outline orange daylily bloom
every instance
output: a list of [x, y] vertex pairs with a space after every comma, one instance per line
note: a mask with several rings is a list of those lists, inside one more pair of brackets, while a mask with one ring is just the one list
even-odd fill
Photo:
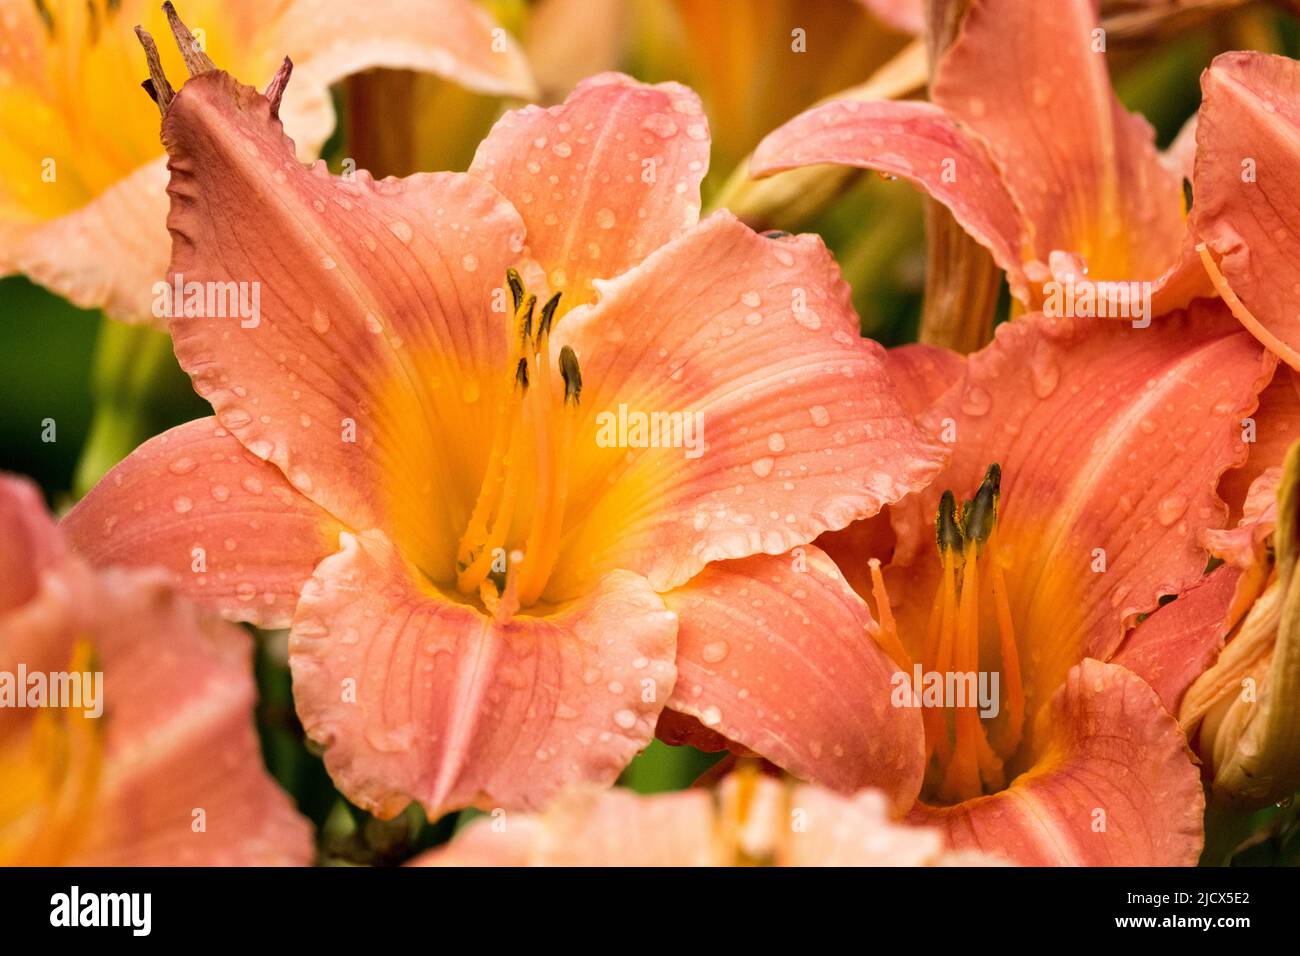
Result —
[[726, 776], [713, 792], [698, 789], [644, 796], [622, 789], [567, 794], [540, 815], [483, 817], [471, 823], [448, 844], [411, 861], [418, 866], [960, 866], [1001, 865], [1001, 861], [985, 854], [949, 852], [938, 829], [898, 824], [890, 819], [888, 800], [878, 791], [864, 791], [848, 797], [813, 785], [778, 780], [745, 767]]
[[[891, 376], [928, 431], [952, 443], [953, 458], [935, 483], [880, 516], [818, 540], [875, 610], [879, 642], [896, 664], [893, 721], [923, 713], [926, 773], [909, 820], [941, 827], [952, 847], [997, 853], [1022, 864], [1191, 864], [1201, 851], [1203, 799], [1199, 775], [1173, 712], [1185, 687], [1214, 659], [1213, 634], [1189, 648], [1176, 626], [1135, 639], [1134, 625], [1166, 596], [1200, 585], [1207, 558], [1197, 534], [1224, 526], [1229, 510], [1215, 492], [1222, 473], [1247, 461], [1240, 422], [1254, 410], [1277, 365], [1218, 303], [1197, 302], [1189, 312], [1165, 316], [1149, 329], [1087, 319], [1050, 319], [1037, 313], [1000, 327], [993, 343], [967, 359], [929, 346], [908, 346], [889, 353]], [[837, 767], [835, 754], [823, 754], [826, 769]], [[816, 782], [821, 767], [800, 774]], [[741, 737], [741, 745], [773, 758]]]
[[[893, 799], [920, 780], [920, 718], [895, 724], [900, 747], [865, 732], [887, 707], [888, 659], [863, 635], [870, 614], [812, 540], [918, 490], [936, 473], [944, 453], [917, 429], [888, 386], [880, 347], [859, 338], [846, 286], [819, 238], [757, 235], [727, 213], [697, 219], [710, 139], [698, 98], [679, 84], [648, 86], [613, 73], [588, 79], [559, 107], [507, 113], [483, 143], [468, 174], [420, 174], [403, 180], [339, 179], [297, 163], [269, 98], [215, 70], [200, 70], [164, 106], [163, 133], [172, 161], [173, 276], [202, 284], [259, 283], [261, 312], [255, 321], [177, 315], [170, 325], [179, 360], [216, 414], [150, 440], [116, 468], [64, 519], [76, 547], [99, 563], [164, 563], [187, 595], [264, 626], [291, 626], [290, 659], [298, 711], [343, 793], [383, 817], [418, 799], [431, 815], [466, 805], [536, 808], [574, 781], [608, 784], [650, 739], [666, 706], [727, 729], [735, 715], [767, 714], [765, 737], [795, 769], [833, 752], [844, 756], [830, 783], [848, 791], [888, 767]], [[695, 666], [725, 663], [717, 679], [678, 680]], [[190, 567], [195, 546], [208, 555], [204, 574]], [[628, 420], [653, 414], [651, 435]], [[721, 706], [737, 681], [746, 692]]]
[[[155, 571], [114, 569], [97, 573], [67, 550], [34, 485], [0, 474], [0, 726], [0, 865], [8, 866], [305, 865], [314, 857], [311, 829], [263, 767], [252, 711], [255, 693], [249, 637], [237, 627], [198, 612]], [[38, 701], [31, 696], [39, 685], [46, 688]], [[60, 685], [69, 690], [67, 698], [53, 691]]]
[[[1049, 4], [988, 0], [971, 4], [957, 38], [940, 59], [930, 90], [932, 102], [834, 102], [809, 111], [769, 135], [755, 152], [751, 168], [755, 176], [823, 163], [857, 166], [908, 179], [949, 208], [957, 222], [988, 251], [1007, 277], [1012, 293], [1027, 310], [1049, 305], [1049, 283], [1085, 285], [1120, 300], [1130, 282], [1150, 282], [1149, 319], [1211, 292], [1184, 221], [1183, 172], [1176, 158], [1159, 155], [1149, 123], [1124, 109], [1112, 90], [1095, 0], [1065, 0]], [[1117, 301], [1126, 318], [1136, 302]]]
[[[103, 307], [112, 317], [136, 321], [149, 319], [156, 296], [154, 285], [166, 272], [169, 242], [165, 228], [167, 175], [152, 113], [139, 90], [142, 64], [133, 24], [166, 33], [167, 15], [155, 0], [4, 0], [0, 11], [0, 275], [21, 272], [82, 307]], [[295, 61], [295, 82], [282, 104], [282, 117], [304, 160], [315, 156], [335, 125], [329, 85], [351, 73], [380, 65], [437, 73], [478, 92], [527, 96], [533, 91], [528, 69], [512, 40], [471, 0], [378, 0], [361, 5], [328, 6], [314, 0], [191, 0], [187, 6], [196, 46], [247, 77], [271, 80], [286, 53]], [[168, 70], [180, 70], [180, 55], [164, 52]]]

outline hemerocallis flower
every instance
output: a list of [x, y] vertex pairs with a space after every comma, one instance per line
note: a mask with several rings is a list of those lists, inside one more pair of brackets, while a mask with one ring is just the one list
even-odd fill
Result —
[[1132, 627], [1162, 599], [1199, 583], [1208, 558], [1197, 533], [1224, 526], [1228, 509], [1215, 492], [1221, 474], [1247, 460], [1240, 422], [1252, 412], [1277, 363], [1215, 303], [1197, 302], [1189, 312], [1165, 316], [1148, 330], [1111, 322], [1030, 315], [1000, 327], [994, 342], [967, 360], [934, 348], [913, 345], [890, 353], [891, 371], [928, 430], [952, 442], [953, 458], [934, 484], [875, 519], [819, 540], [875, 607], [881, 642], [897, 665], [893, 720], [923, 712], [927, 772], [909, 820], [941, 827], [952, 847], [989, 851], [1023, 864], [1191, 864], [1202, 842], [1203, 790], [1186, 741], [1169, 708], [1197, 673], [1182, 670], [1177, 630], [1131, 645]]
[[264, 769], [251, 711], [254, 695], [249, 637], [238, 628], [195, 610], [156, 571], [112, 569], [96, 573], [66, 547], [33, 484], [0, 475], [0, 688], [0, 865], [306, 865], [313, 857], [311, 829]]
[[[1007, 0], [984, 0], [971, 4], [957, 38], [940, 59], [930, 88], [931, 102], [835, 102], [810, 110], [769, 135], [757, 149], [750, 168], [757, 177], [814, 164], [840, 164], [869, 168], [913, 182], [948, 207], [957, 222], [992, 255], [1018, 301], [1031, 311], [1049, 304], [1050, 283], [1108, 293], [1122, 312], [1145, 308], [1124, 283], [1151, 282], [1150, 319], [1210, 291], [1186, 228], [1180, 164], [1157, 153], [1150, 124], [1125, 110], [1111, 88], [1105, 57], [1105, 32], [1098, 27], [1096, 0], [1063, 0], [1049, 4]], [[1084, 314], [1064, 308], [1055, 314]]]
[[[0, 18], [0, 275], [19, 271], [83, 307], [102, 307], [116, 319], [149, 320], [155, 298], [154, 285], [166, 272], [169, 242], [165, 228], [167, 175], [150, 109], [140, 94], [140, 56], [132, 25], [165, 28], [168, 14], [152, 0], [4, 0]], [[525, 62], [510, 37], [470, 0], [385, 0], [342, 6], [311, 0], [191, 0], [186, 9], [195, 28], [194, 46], [251, 78], [271, 80], [286, 53], [294, 59], [297, 80], [282, 105], [282, 116], [304, 160], [315, 156], [335, 125], [329, 85], [351, 73], [381, 65], [436, 73], [482, 93], [529, 96], [533, 88]], [[166, 53], [168, 69], [180, 69], [181, 57]]]
[[[697, 221], [710, 137], [697, 97], [680, 85], [647, 86], [612, 73], [587, 80], [561, 107], [507, 113], [483, 143], [468, 174], [422, 174], [402, 180], [340, 179], [297, 163], [268, 98], [215, 70], [199, 72], [162, 106], [172, 174], [173, 272], [200, 283], [259, 282], [263, 309], [259, 322], [177, 317], [170, 326], [179, 360], [216, 413], [145, 443], [109, 474], [65, 519], [77, 547], [101, 563], [163, 562], [195, 598], [267, 627], [292, 623], [290, 654], [298, 712], [344, 794], [383, 817], [418, 799], [432, 816], [460, 805], [538, 807], [564, 784], [609, 784], [651, 737], [664, 706], [695, 716], [734, 738], [775, 749], [789, 767], [838, 760], [831, 784], [849, 790], [888, 768], [895, 794], [920, 781], [920, 718], [896, 724], [904, 748], [865, 732], [888, 707], [888, 661], [864, 634], [870, 615], [812, 540], [921, 488], [937, 471], [944, 452], [922, 436], [889, 387], [879, 346], [859, 339], [844, 280], [815, 236], [759, 236], [725, 213]], [[677, 415], [677, 437], [661, 430], [663, 416]]]
[[418, 857], [412, 865], [429, 866], [951, 866], [998, 865], [1000, 861], [982, 854], [948, 852], [938, 829], [898, 824], [891, 820], [888, 801], [879, 791], [865, 790], [850, 796], [794, 781], [782, 781], [744, 767], [725, 776], [714, 791], [695, 789], [644, 796], [623, 789], [566, 793], [541, 815], [497, 815], [479, 818], [457, 834], [450, 844]]

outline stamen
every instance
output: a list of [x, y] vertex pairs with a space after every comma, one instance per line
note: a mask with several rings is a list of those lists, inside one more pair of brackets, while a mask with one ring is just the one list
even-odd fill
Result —
[[542, 308], [536, 343], [539, 365], [540, 386], [534, 399], [537, 466], [536, 494], [533, 521], [526, 540], [524, 565], [519, 584], [519, 597], [523, 605], [530, 606], [539, 599], [558, 559], [563, 520], [567, 502], [568, 471], [573, 415], [564, 413], [569, 393], [569, 380], [565, 371], [567, 361], [576, 369], [576, 356], [567, 345], [562, 350], [560, 364], [561, 374], [565, 379], [565, 396], [559, 449], [552, 443], [556, 430], [551, 420], [551, 380], [549, 338], [553, 317], [561, 295], [556, 292]]
[[1007, 716], [1003, 738], [999, 748], [1002, 754], [1009, 756], [1019, 747], [1023, 730], [1025, 701], [1017, 647], [1003, 570], [999, 554], [990, 546], [990, 573], [999, 631], [1001, 667], [1005, 681], [1006, 699], [1005, 708]]
[[539, 350], [541, 348], [541, 344], [549, 335], [552, 326], [554, 315], [562, 293], [557, 292], [543, 305], [539, 324], [538, 335]]
[[[980, 794], [977, 736], [980, 732], [977, 713], [972, 707], [957, 707], [954, 716], [956, 739], [954, 751], [943, 780], [942, 791], [949, 799], [960, 801]], [[978, 654], [978, 565], [973, 544], [968, 543], [966, 547], [957, 620], [953, 670], [959, 673], [977, 670], [978, 661], [972, 666], [971, 657]]]
[[564, 400], [567, 405], [571, 399], [575, 407], [579, 402], [582, 389], [582, 379], [577, 357], [570, 345], [564, 345], [561, 350], [559, 358], [559, 366], [565, 387], [565, 393]]
[[981, 563], [989, 566], [987, 581], [991, 591], [999, 633], [1001, 664], [1006, 680], [1007, 731], [997, 751], [990, 744], [987, 728], [980, 714], [980, 700], [951, 701], [953, 739], [950, 743], [945, 713], [928, 708], [924, 718], [929, 755], [938, 759], [938, 793], [943, 799], [961, 801], [1005, 786], [1004, 755], [1011, 755], [1019, 744], [1024, 714], [1024, 697], [1003, 568], [993, 542], [999, 512], [1001, 471], [997, 463], [990, 466], [975, 496], [963, 505], [958, 519], [954, 496], [945, 491], [936, 516], [936, 539], [943, 570], [941, 586], [934, 599], [928, 621], [924, 658], [927, 670], [943, 674], [973, 675], [978, 688], [981, 663]]
[[515, 314], [518, 312], [523, 301], [524, 291], [522, 281], [518, 273], [514, 268], [507, 269], [507, 283], [512, 295], [512, 308]]
[[[872, 557], [869, 562], [872, 584], [872, 594], [876, 607], [879, 622], [875, 637], [877, 642], [899, 668], [910, 674], [912, 670], [912, 663], [910, 657], [899, 639], [896, 625], [883, 576], [879, 559]], [[920, 688], [914, 688], [918, 693]]]

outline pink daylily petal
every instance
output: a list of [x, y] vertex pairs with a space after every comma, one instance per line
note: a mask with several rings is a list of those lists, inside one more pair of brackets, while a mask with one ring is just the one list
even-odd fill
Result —
[[[1243, 434], [1253, 439], [1249, 457], [1244, 466], [1227, 472], [1220, 483], [1219, 493], [1230, 506], [1233, 522], [1241, 518], [1258, 479], [1271, 469], [1279, 469], [1288, 449], [1300, 434], [1300, 374], [1286, 366], [1280, 366], [1273, 379], [1260, 395], [1259, 406], [1249, 420], [1243, 422]], [[1265, 494], [1273, 497], [1260, 499], [1275, 507], [1276, 482]], [[1245, 433], [1252, 423], [1254, 427], [1253, 434]]]
[[146, 442], [113, 469], [66, 516], [61, 526], [72, 547], [95, 566], [164, 567], [181, 593], [233, 620], [246, 620], [268, 628], [289, 626], [301, 587], [319, 561], [336, 550], [341, 524], [293, 488], [278, 469], [256, 457], [211, 417], [178, 426]]
[[925, 0], [859, 0], [865, 8], [883, 23], [901, 32], [919, 36], [925, 31]]
[[1300, 64], [1288, 58], [1255, 53], [1228, 53], [1217, 57], [1202, 78], [1203, 100], [1198, 122], [1193, 214], [1196, 231], [1207, 247], [1233, 296], [1227, 296], [1239, 318], [1258, 339], [1294, 368], [1300, 368], [1300, 324], [1293, 306], [1294, 238], [1300, 230], [1300, 209], [1293, 188], [1300, 160], [1295, 141], [1300, 133], [1300, 110], [1295, 105], [1296, 90], [1300, 89]]
[[[162, 123], [172, 157], [172, 194], [189, 198], [175, 204], [168, 223], [176, 238], [171, 271], [189, 282], [242, 282], [260, 289], [260, 319], [177, 317], [170, 324], [178, 358], [225, 426], [253, 453], [279, 467], [298, 490], [355, 528], [375, 527], [388, 506], [372, 468], [378, 460], [435, 485], [451, 500], [474, 493], [451, 485], [448, 467], [433, 454], [429, 417], [411, 410], [436, 406], [446, 420], [469, 421], [487, 431], [496, 391], [509, 383], [502, 316], [491, 309], [522, 243], [523, 223], [494, 189], [466, 175], [434, 174], [376, 184], [360, 172], [350, 181], [330, 178], [321, 164], [309, 170], [298, 164], [265, 98], [222, 73], [205, 73], [190, 80], [177, 95]], [[450, 510], [425, 509], [422, 524], [411, 515], [412, 537], [432, 535], [429, 523], [451, 519]], [[473, 452], [456, 446], [453, 455]]]
[[890, 389], [879, 346], [860, 338], [844, 281], [820, 239], [810, 235], [773, 239], [756, 234], [722, 211], [615, 281], [599, 284], [600, 299], [591, 310], [569, 316], [556, 333], [574, 348], [583, 365], [583, 403], [590, 417], [574, 443], [595, 449], [601, 444], [600, 415], [617, 416], [621, 405], [640, 413], [673, 412], [699, 416], [704, 447], [616, 448], [586, 456], [573, 476], [575, 501], [590, 503], [566, 546], [565, 575], [571, 580], [606, 563], [644, 573], [660, 591], [682, 584], [712, 560], [781, 553], [861, 518], [925, 485], [938, 469], [944, 450], [923, 438]]
[[520, 211], [527, 226], [530, 254], [543, 266], [553, 291], [565, 291], [568, 308], [590, 300], [593, 280], [612, 278], [637, 265], [651, 252], [696, 225], [700, 207], [699, 187], [708, 167], [710, 141], [707, 122], [696, 93], [678, 84], [645, 85], [623, 75], [609, 73], [583, 80], [563, 104], [547, 109], [530, 107], [504, 115], [480, 146], [469, 171], [500, 189]]
[[1166, 713], [1152, 689], [1123, 667], [1087, 659], [1075, 667], [1042, 715], [1043, 737], [1050, 742], [1050, 758], [997, 794], [948, 808], [917, 807], [908, 819], [916, 824], [940, 826], [950, 846], [1006, 857], [1019, 865], [1158, 866], [1193, 865], [1203, 844], [1202, 818], [1204, 799], [1199, 775], [1178, 723]]
[[535, 808], [565, 784], [579, 779], [609, 786], [633, 755], [651, 741], [656, 718], [673, 689], [676, 618], [641, 577], [614, 571], [583, 599], [540, 616], [495, 621], [473, 607], [416, 585], [410, 569], [381, 534], [370, 532], [357, 538], [345, 533], [343, 549], [323, 562], [303, 592], [289, 640], [296, 706], [308, 734], [324, 746], [326, 766], [349, 800], [387, 818], [417, 799], [432, 817], [462, 806]]
[[1022, 265], [1026, 258], [1021, 225], [1023, 218], [987, 148], [937, 105], [917, 102], [872, 102], [838, 101], [807, 111], [768, 135], [756, 149], [751, 164], [752, 175], [763, 176], [803, 166], [828, 163], [868, 168], [911, 181], [948, 207], [963, 228], [990, 252], [1018, 297], [1027, 301], [1028, 291]]
[[435, 850], [414, 862], [418, 866], [630, 866], [643, 867], [719, 865], [721, 859], [715, 831], [716, 812], [709, 794], [698, 789], [642, 796], [620, 788], [602, 792], [589, 791], [567, 795], [540, 816], [508, 816], [502, 829], [490, 818], [479, 819], [457, 835], [449, 846]]
[[965, 378], [966, 357], [945, 348], [917, 343], [913, 343], [887, 350], [885, 360], [890, 379], [905, 409], [912, 415], [919, 416], [931, 407], [942, 394]]
[[1024, 3], [1019, 0], [992, 0], [970, 6], [957, 39], [940, 60], [931, 89], [932, 100], [985, 139], [1010, 191], [1032, 228], [1031, 245], [1041, 262], [1046, 263], [1056, 249], [1084, 257], [1093, 280], [1156, 279], [1173, 263], [1184, 237], [1181, 177], [1155, 150], [1153, 130], [1143, 118], [1127, 113], [1111, 89], [1104, 46], [1098, 47], [1097, 0], [1061, 0], [1052, 4]]
[[792, 555], [764, 556], [712, 564], [686, 585], [664, 595], [667, 605], [678, 614], [678, 683], [667, 707], [696, 718], [707, 728], [763, 756], [797, 776], [847, 793], [869, 785], [882, 788], [900, 811], [910, 805], [920, 785], [925, 763], [924, 738], [919, 711], [891, 705], [896, 665], [872, 639], [875, 626], [868, 611], [824, 553], [809, 545]]
[[1175, 715], [1184, 693], [1194, 680], [1214, 662], [1233, 623], [1229, 614], [1243, 572], [1225, 564], [1143, 621], [1127, 636], [1112, 660], [1143, 679], [1157, 694], [1166, 711]]
[[193, 607], [178, 600], [163, 576], [146, 572], [110, 571], [104, 578], [106, 606], [95, 644], [105, 675], [107, 733], [100, 793], [87, 844], [79, 849], [73, 862], [81, 866], [307, 865], [314, 855], [311, 827], [264, 770], [259, 740], [251, 716], [255, 698], [250, 637], [236, 626], [199, 617]]
[[27, 481], [0, 475], [0, 539], [6, 543], [0, 551], [0, 615], [28, 602], [38, 590], [43, 572], [63, 556], [64, 547], [45, 515], [44, 502], [38, 489]]

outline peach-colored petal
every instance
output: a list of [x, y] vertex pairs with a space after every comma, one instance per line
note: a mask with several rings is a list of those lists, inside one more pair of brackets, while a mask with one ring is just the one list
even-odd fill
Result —
[[581, 600], [545, 615], [496, 621], [469, 605], [451, 601], [412, 579], [412, 570], [377, 531], [357, 537], [343, 534], [343, 550], [323, 561], [304, 590], [289, 640], [297, 710], [309, 735], [325, 747], [325, 762], [333, 778], [350, 800], [387, 818], [413, 800], [421, 802], [432, 817], [461, 806], [536, 808], [566, 783], [583, 780], [608, 786], [632, 757], [652, 740], [655, 719], [673, 690], [676, 619], [641, 577], [614, 571]]
[[1176, 260], [1184, 235], [1181, 176], [1157, 154], [1150, 124], [1125, 110], [1110, 87], [1103, 31], [1097, 30], [1097, 0], [1062, 0], [1049, 4], [1002, 0], [972, 3], [957, 38], [940, 61], [930, 93], [934, 101], [985, 139], [1010, 191], [1031, 226], [1030, 245], [1043, 264], [1055, 250], [1078, 254], [1088, 263], [1090, 277], [1099, 280], [1155, 280]]
[[0, 474], [0, 538], [5, 544], [0, 550], [0, 615], [28, 602], [38, 589], [42, 572], [63, 556], [64, 548], [45, 512], [45, 505], [38, 488], [28, 481]]
[[[599, 285], [600, 301], [586, 314], [571, 314], [556, 333], [573, 346], [582, 363], [587, 421], [574, 443], [593, 450], [575, 469], [573, 499], [589, 503], [567, 544], [562, 572], [572, 580], [607, 562], [645, 574], [660, 591], [685, 582], [712, 560], [781, 553], [848, 524], [925, 485], [937, 470], [944, 450], [924, 439], [889, 387], [879, 346], [860, 338], [847, 287], [820, 239], [808, 235], [775, 239], [759, 236], [722, 211], [617, 280]], [[702, 428], [703, 447], [605, 448], [621, 406], [644, 414], [681, 412]]]
[[1296, 138], [1300, 133], [1300, 110], [1294, 105], [1300, 85], [1300, 64], [1285, 57], [1253, 53], [1228, 53], [1217, 57], [1202, 78], [1203, 101], [1198, 123], [1193, 212], [1196, 232], [1206, 244], [1234, 297], [1229, 299], [1237, 315], [1256, 337], [1294, 368], [1300, 368], [1300, 322], [1293, 307], [1294, 238], [1300, 231], [1300, 210], [1293, 188], [1300, 161]]
[[860, 0], [863, 6], [883, 23], [901, 32], [919, 36], [925, 31], [925, 17], [924, 0]]
[[810, 545], [790, 555], [762, 556], [710, 565], [688, 584], [663, 596], [678, 616], [678, 683], [667, 707], [697, 718], [706, 727], [744, 746], [800, 777], [849, 793], [868, 785], [884, 789], [897, 810], [909, 806], [919, 788], [925, 763], [924, 738], [919, 710], [894, 706], [896, 665], [874, 641], [871, 615], [826, 555]]
[[1186, 688], [1217, 659], [1232, 624], [1230, 612], [1242, 573], [1239, 569], [1224, 565], [1144, 620], [1127, 636], [1112, 660], [1143, 679], [1157, 694], [1166, 711], [1175, 715]]
[[1049, 743], [1046, 757], [1001, 792], [944, 809], [918, 805], [909, 818], [913, 823], [941, 826], [951, 847], [986, 851], [1023, 865], [1164, 866], [1195, 864], [1201, 849], [1204, 800], [1199, 775], [1178, 724], [1164, 711], [1153, 689], [1121, 666], [1087, 659], [1075, 667], [1042, 715], [1042, 738]]
[[282, 111], [288, 129], [310, 158], [317, 152], [334, 127], [334, 113], [329, 88], [343, 77], [376, 67], [431, 73], [474, 91], [490, 95], [531, 98], [537, 93], [525, 58], [514, 38], [496, 24], [486, 9], [470, 0], [369, 0], [363, 5], [339, 6], [320, 0], [292, 0], [258, 40], [274, 63], [286, 55], [294, 62], [294, 77], [284, 95]]
[[507, 815], [503, 826], [491, 817], [475, 821], [446, 848], [437, 850], [416, 861], [417, 865], [502, 865], [553, 866], [634, 866], [643, 867], [719, 865], [722, 857], [715, 833], [715, 811], [710, 795], [699, 789], [643, 796], [620, 788], [604, 792], [586, 791], [567, 794], [537, 817]]
[[1242, 423], [1244, 437], [1252, 441], [1249, 456], [1244, 466], [1227, 472], [1220, 483], [1219, 495], [1229, 504], [1233, 522], [1242, 517], [1252, 490], [1260, 477], [1271, 469], [1279, 469], [1288, 449], [1300, 434], [1300, 374], [1286, 366], [1280, 366], [1271, 382], [1260, 395], [1259, 406], [1250, 419]]
[[1202, 544], [1215, 556], [1237, 569], [1252, 570], [1265, 562], [1267, 544], [1276, 526], [1278, 518], [1278, 491], [1282, 476], [1282, 464], [1276, 464], [1260, 473], [1245, 494], [1238, 523], [1230, 528], [1205, 530], [1201, 535]]
[[1167, 315], [1147, 329], [1089, 319], [1055, 320], [1036, 315], [999, 327], [994, 343], [969, 359], [966, 382], [943, 396], [923, 420], [936, 435], [947, 426], [954, 440], [950, 467], [925, 492], [890, 510], [899, 539], [888, 581], [903, 640], [923, 638], [939, 575], [934, 544], [934, 518], [943, 488], [970, 497], [991, 462], [1002, 466], [997, 550], [1011, 563], [1005, 572], [1011, 613], [1022, 650], [1030, 712], [1046, 700], [1082, 656], [1108, 659], [1138, 615], [1156, 609], [1160, 595], [1180, 593], [1202, 575], [1208, 555], [1197, 539], [1200, 530], [1224, 526], [1228, 511], [1214, 491], [1222, 473], [1246, 460], [1240, 421], [1252, 412], [1276, 362], [1234, 326], [1219, 304], [1197, 303], [1190, 312]]
[[[29, 480], [0, 473], [0, 670], [15, 674], [21, 662], [31, 671], [51, 672], [65, 667], [72, 654], [74, 642], [89, 631], [94, 621], [94, 578], [87, 569], [69, 553], [48, 513], [39, 489]], [[0, 707], [0, 735], [27, 724], [31, 711]]]
[[250, 621], [264, 627], [288, 627], [301, 587], [319, 561], [336, 550], [342, 525], [292, 487], [278, 469], [253, 455], [211, 417], [180, 425], [146, 442], [113, 469], [64, 517], [63, 530], [72, 548], [94, 564], [165, 568], [181, 594], [234, 620]]
[[920, 416], [946, 391], [965, 377], [966, 357], [946, 348], [918, 343], [913, 343], [887, 350], [885, 360], [890, 379], [903, 406], [911, 415]]
[[1022, 217], [986, 147], [940, 108], [929, 103], [836, 101], [807, 111], [768, 135], [756, 149], [751, 164], [752, 174], [758, 177], [813, 164], [837, 164], [868, 168], [911, 181], [947, 206], [966, 231], [990, 252], [1018, 297], [1027, 302], [1028, 291], [1022, 265], [1027, 251], [1022, 236]]
[[94, 644], [104, 672], [105, 715], [104, 768], [87, 842], [71, 861], [82, 866], [261, 865], [306, 865], [314, 856], [311, 827], [262, 766], [260, 743], [251, 717], [255, 698], [250, 637], [234, 625], [200, 617], [191, 606], [179, 600], [162, 574], [136, 571], [110, 571], [103, 577], [103, 609]]
[[[258, 283], [259, 319], [178, 317], [170, 322], [178, 358], [219, 419], [252, 452], [278, 466], [298, 490], [355, 528], [376, 527], [389, 504], [371, 468], [375, 462], [404, 467], [454, 502], [474, 491], [454, 487], [446, 458], [471, 454], [443, 427], [436, 459], [424, 460], [438, 428], [452, 419], [487, 433], [497, 391], [509, 384], [503, 317], [491, 308], [522, 243], [523, 222], [493, 188], [466, 175], [439, 174], [375, 183], [359, 172], [349, 182], [297, 164], [265, 97], [222, 73], [204, 73], [187, 82], [164, 117], [163, 135], [172, 156], [173, 273], [190, 281]], [[411, 520], [413, 536], [429, 533], [427, 523], [451, 519], [450, 507], [424, 509], [424, 524]]]
[[125, 177], [73, 213], [41, 223], [26, 224], [0, 239], [0, 274], [19, 271], [82, 308], [101, 307], [112, 317], [127, 321], [151, 320], [155, 283], [161, 280], [166, 270], [169, 242], [164, 224], [167, 208], [165, 164], [161, 157]]
[[590, 300], [593, 280], [618, 276], [640, 262], [650, 252], [696, 225], [700, 206], [699, 187], [708, 167], [710, 141], [707, 122], [697, 95], [679, 84], [646, 85], [618, 73], [587, 78], [561, 105], [547, 109], [530, 107], [504, 115], [480, 146], [469, 171], [500, 189], [522, 213], [528, 230], [529, 252], [545, 269], [552, 290], [566, 292], [565, 308]]

